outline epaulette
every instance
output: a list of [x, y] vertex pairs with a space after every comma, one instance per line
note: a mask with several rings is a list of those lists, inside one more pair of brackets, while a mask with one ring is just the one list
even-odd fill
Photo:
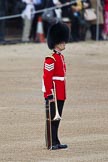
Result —
[[47, 58], [45, 59], [50, 58], [51, 58], [55, 61], [57, 60], [53, 57], [55, 56], [49, 55], [45, 57]]

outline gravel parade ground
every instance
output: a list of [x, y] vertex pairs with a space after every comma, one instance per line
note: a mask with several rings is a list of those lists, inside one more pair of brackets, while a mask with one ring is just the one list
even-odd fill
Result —
[[41, 90], [43, 66], [44, 58], [51, 53], [46, 44], [35, 44], [30, 43], [11, 45], [1, 45], [0, 48], [0, 162], [108, 162], [108, 42], [106, 41], [101, 42], [87, 41], [88, 42], [73, 43], [67, 44], [66, 48], [63, 52], [67, 66], [67, 99], [65, 103], [62, 120], [60, 124], [59, 135], [62, 143], [68, 145], [68, 149], [51, 151], [47, 150], [45, 146], [45, 111], [43, 94]]

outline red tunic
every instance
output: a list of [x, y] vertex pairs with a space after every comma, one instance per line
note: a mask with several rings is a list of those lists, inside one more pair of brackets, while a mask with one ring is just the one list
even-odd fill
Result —
[[66, 86], [65, 79], [66, 69], [66, 65], [64, 61], [64, 56], [61, 54], [59, 54], [55, 52], [55, 53], [52, 54], [52, 56], [49, 56], [45, 58], [44, 67], [43, 72], [44, 70], [43, 77], [43, 88], [44, 96], [46, 99], [49, 95], [53, 94], [53, 90], [54, 86], [53, 85], [53, 81], [55, 82], [56, 92], [57, 101], [58, 100], [65, 100], [66, 98]]

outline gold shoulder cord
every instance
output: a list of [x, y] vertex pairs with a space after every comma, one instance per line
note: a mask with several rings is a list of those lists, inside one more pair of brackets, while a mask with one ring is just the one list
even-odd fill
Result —
[[54, 57], [54, 56], [51, 55], [53, 54], [46, 56], [46, 58], [51, 58], [55, 61], [56, 61]]

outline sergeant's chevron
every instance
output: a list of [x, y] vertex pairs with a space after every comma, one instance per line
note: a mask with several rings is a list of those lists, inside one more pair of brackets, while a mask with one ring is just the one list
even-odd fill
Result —
[[50, 64], [45, 63], [45, 69], [49, 71], [53, 70], [54, 68], [54, 63]]

